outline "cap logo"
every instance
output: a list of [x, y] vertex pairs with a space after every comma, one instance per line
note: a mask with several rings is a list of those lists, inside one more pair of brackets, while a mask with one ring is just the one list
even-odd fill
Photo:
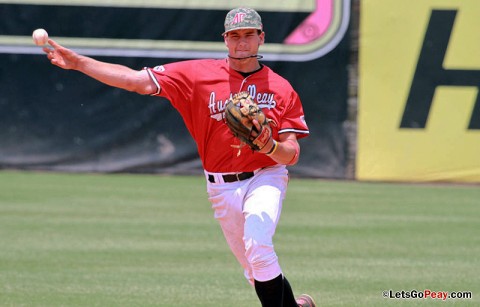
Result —
[[244, 13], [236, 13], [232, 22], [232, 24], [242, 23], [243, 22], [245, 17], [248, 14]]
[[221, 35], [224, 35], [229, 32], [233, 30], [240, 29], [253, 29], [262, 30], [262, 24], [260, 15], [253, 9], [241, 7], [242, 8], [237, 8], [232, 10], [227, 13], [224, 24], [225, 28], [225, 32]]

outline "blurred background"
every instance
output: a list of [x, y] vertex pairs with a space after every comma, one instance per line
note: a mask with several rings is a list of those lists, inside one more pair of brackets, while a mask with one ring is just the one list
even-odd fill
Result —
[[263, 62], [290, 81], [301, 97], [311, 135], [301, 140], [302, 155], [299, 163], [289, 169], [292, 176], [377, 181], [419, 181], [480, 182], [480, 102], [478, 92], [480, 85], [480, 39], [479, 25], [480, 2], [451, 0], [404, 1], [382, 0], [348, 0], [284, 1], [280, 4], [266, 4], [260, 1], [143, 1], [37, 1], [0, 1], [0, 168], [70, 172], [110, 172], [188, 174], [203, 174], [195, 145], [176, 110], [163, 98], [142, 96], [103, 85], [77, 72], [65, 71], [51, 65], [38, 46], [33, 45], [31, 34], [35, 28], [45, 28], [60, 44], [103, 61], [118, 63], [137, 69], [193, 58], [225, 58], [226, 52], [221, 35], [225, 13], [233, 7], [243, 5], [255, 8], [262, 15], [266, 37]]

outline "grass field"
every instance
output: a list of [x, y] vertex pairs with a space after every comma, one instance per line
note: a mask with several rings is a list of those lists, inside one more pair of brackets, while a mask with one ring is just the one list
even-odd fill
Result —
[[[254, 291], [245, 281], [240, 267], [230, 253], [208, 203], [203, 177], [135, 175], [102, 175], [14, 172], [0, 172], [0, 306], [259, 306]], [[480, 186], [388, 184], [292, 179], [275, 239], [276, 247], [282, 266], [296, 293], [305, 292], [315, 296], [320, 306], [446, 306], [480, 306]], [[385, 299], [381, 291], [394, 290], [471, 291], [474, 298], [442, 301], [434, 299]]]

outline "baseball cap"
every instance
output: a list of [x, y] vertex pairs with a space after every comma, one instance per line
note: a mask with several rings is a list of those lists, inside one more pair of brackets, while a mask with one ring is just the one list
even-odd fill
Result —
[[245, 7], [242, 7], [233, 9], [227, 13], [224, 24], [225, 28], [225, 32], [221, 35], [224, 35], [229, 32], [233, 30], [242, 29], [253, 29], [251, 28], [263, 31], [263, 27], [260, 15], [253, 9]]

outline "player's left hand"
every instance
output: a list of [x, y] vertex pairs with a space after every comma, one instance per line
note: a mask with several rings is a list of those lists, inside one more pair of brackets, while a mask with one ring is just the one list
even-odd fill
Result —
[[[254, 125], [255, 129], [252, 130], [252, 136], [254, 139], [252, 142], [260, 148], [258, 152], [265, 154], [271, 151], [274, 145], [275, 146], [272, 134], [271, 128], [268, 121], [268, 119], [264, 126], [260, 124], [257, 119], [253, 119], [252, 124]], [[259, 133], [256, 131], [260, 131]]]
[[231, 100], [228, 101], [225, 107], [225, 120], [227, 125], [235, 136], [252, 149], [261, 153], [267, 153], [273, 148], [274, 142], [272, 136], [272, 130], [270, 126], [272, 120], [268, 119], [246, 90], [234, 95]]

